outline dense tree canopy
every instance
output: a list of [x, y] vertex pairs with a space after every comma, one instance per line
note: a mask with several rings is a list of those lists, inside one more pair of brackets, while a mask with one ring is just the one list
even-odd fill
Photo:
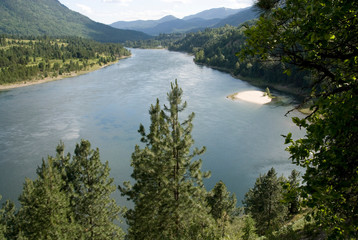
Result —
[[37, 77], [43, 78], [48, 76], [53, 77], [67, 73], [83, 70], [87, 70], [94, 65], [100, 65], [115, 61], [121, 57], [130, 55], [129, 51], [119, 44], [100, 43], [92, 40], [88, 40], [77, 37], [69, 37], [60, 39], [45, 37], [14, 37], [3, 35], [0, 38], [0, 84], [11, 83], [18, 81], [32, 80]]
[[[194, 53], [196, 62], [231, 71], [237, 74], [258, 77], [269, 75], [280, 76], [282, 70], [292, 77], [275, 80], [279, 83], [311, 88], [312, 113], [303, 119], [293, 118], [295, 123], [306, 130], [306, 137], [294, 141], [290, 133], [285, 138], [293, 163], [305, 168], [303, 183], [300, 188], [304, 206], [313, 209], [312, 214], [316, 224], [334, 239], [358, 238], [358, 147], [358, 88], [357, 84], [358, 62], [358, 1], [330, 0], [258, 0], [255, 5], [263, 10], [263, 14], [258, 21], [241, 28], [227, 27], [179, 36], [171, 36], [177, 40], [170, 48]], [[201, 160], [197, 158], [205, 149], [193, 148], [194, 141], [191, 137], [193, 114], [183, 121], [180, 115], [187, 106], [182, 101], [182, 91], [176, 82], [168, 94], [169, 104], [162, 109], [158, 101], [149, 109], [151, 123], [148, 134], [143, 126], [138, 130], [142, 137], [142, 145], [135, 147], [132, 159], [134, 185], [127, 182], [119, 190], [135, 204], [126, 214], [129, 239], [224, 239], [226, 224], [235, 207], [235, 199], [227, 192], [224, 184], [220, 181], [209, 194], [205, 189], [202, 181], [210, 174], [201, 172]], [[114, 223], [121, 211], [110, 195], [114, 190], [113, 179], [109, 178], [109, 163], [101, 163], [98, 149], [92, 149], [89, 141], [82, 141], [76, 148], [74, 156], [64, 155], [64, 146], [59, 144], [56, 157], [48, 157], [38, 169], [36, 180], [26, 179], [20, 199], [20, 208], [17, 212], [14, 204], [9, 201], [4, 204], [0, 211], [0, 238], [15, 239], [123, 239], [123, 231]], [[101, 64], [128, 53], [118, 45], [102, 45], [78, 38], [68, 38], [61, 40], [42, 38], [19, 39], [2, 36], [0, 40], [0, 83], [29, 79], [35, 76], [79, 70], [91, 64], [90, 58]], [[244, 204], [250, 216], [245, 216], [244, 239], [255, 237], [255, 225], [259, 234], [278, 229], [283, 223], [288, 213], [294, 214], [298, 212], [299, 204], [297, 172], [292, 173], [288, 181], [278, 176], [272, 168], [267, 174], [261, 175], [245, 197]], [[240, 62], [234, 55], [239, 50]], [[157, 45], [160, 40], [151, 43]]]
[[235, 216], [236, 212], [236, 206], [237, 200], [235, 194], [230, 194], [227, 190], [225, 184], [221, 181], [219, 181], [208, 195], [207, 198], [208, 205], [211, 207], [210, 212], [216, 221], [219, 228], [220, 233], [223, 238], [225, 235], [225, 229], [228, 222]]
[[341, 238], [357, 237], [358, 227], [358, 161], [357, 137], [358, 133], [358, 96], [357, 76], [358, 72], [358, 20], [357, 16], [358, 6], [357, 1], [351, 1], [335, 0], [331, 1], [315, 0], [287, 0], [277, 4], [272, 4], [269, 8], [269, 12], [263, 15], [255, 25], [246, 31], [248, 46], [239, 54], [244, 58], [247, 54], [258, 55], [265, 60], [276, 60], [294, 65], [303, 70], [310, 70], [314, 77], [314, 82], [311, 87], [311, 98], [314, 102], [312, 107], [313, 113], [304, 119], [293, 119], [297, 125], [306, 129], [307, 133], [305, 138], [293, 141], [290, 133], [286, 139], [286, 143], [292, 143], [288, 150], [294, 163], [307, 169], [303, 177], [305, 183], [302, 188], [307, 205], [315, 209], [314, 214], [316, 220], [331, 235]]
[[283, 177], [277, 177], [277, 174], [274, 168], [272, 168], [266, 173], [268, 174], [261, 175], [256, 180], [254, 187], [245, 194], [245, 198], [243, 202], [246, 214], [250, 214], [255, 221], [257, 230], [260, 236], [278, 229], [282, 226], [287, 215], [287, 205], [283, 201], [284, 196], [283, 195], [282, 183], [286, 181]]
[[70, 154], [64, 155], [64, 146], [62, 142], [57, 148], [57, 154], [55, 158], [50, 156], [37, 168], [37, 176], [36, 180], [26, 179], [21, 196], [19, 197], [20, 207], [17, 212], [12, 202], [7, 201], [0, 210], [0, 233], [1, 239], [69, 239], [123, 239], [124, 232], [117, 224], [121, 210], [111, 195], [116, 190], [113, 179], [109, 177], [109, 170], [108, 163], [101, 163], [98, 149], [92, 150], [89, 141], [82, 140], [76, 147], [75, 154], [72, 159]]
[[26, 36], [30, 35], [39, 36], [48, 35], [53, 37], [76, 36], [103, 42], [124, 42], [127, 40], [133, 40], [148, 39], [149, 35], [137, 31], [116, 29], [101, 23], [93, 21], [87, 17], [69, 9], [57, 0], [36, 0], [32, 1], [24, 0], [2, 0], [0, 3], [0, 33], [10, 34], [14, 34], [22, 36]]
[[[284, 89], [287, 91], [290, 89], [296, 89], [309, 86], [310, 81], [310, 76], [305, 72], [297, 72], [295, 68], [291, 70], [295, 73], [290, 76], [282, 72], [289, 66], [278, 62], [264, 62], [255, 56], [244, 55], [245, 57], [238, 59], [234, 54], [242, 49], [245, 44], [246, 38], [244, 32], [247, 27], [254, 25], [256, 21], [252, 20], [247, 22], [239, 27], [227, 26], [215, 29], [208, 29], [194, 33], [189, 33], [184, 38], [174, 42], [169, 45], [170, 50], [189, 52], [195, 54], [194, 62], [202, 64], [232, 73], [234, 75], [249, 81], [255, 84], [265, 87], [274, 87]], [[298, 92], [294, 92], [301, 94], [305, 91]]]
[[132, 187], [128, 181], [120, 188], [121, 192], [134, 202], [134, 209], [128, 211], [127, 216], [129, 227], [129, 239], [213, 239], [215, 235], [213, 222], [206, 204], [206, 191], [203, 185], [203, 178], [208, 177], [209, 173], [202, 173], [201, 168], [201, 160], [191, 160], [196, 156], [204, 152], [205, 148], [201, 149], [192, 148], [194, 142], [191, 136], [192, 124], [194, 113], [190, 114], [187, 120], [180, 122], [180, 114], [186, 107], [186, 102], [182, 103], [182, 91], [176, 82], [171, 87], [168, 97], [169, 105], [162, 110], [157, 99], [156, 105], [152, 105], [149, 112], [151, 119], [150, 133], [146, 133], [142, 124], [139, 130], [142, 136], [142, 142], [147, 145], [143, 148], [136, 146], [132, 157], [133, 177], [136, 181]]
[[22, 207], [19, 212], [19, 231], [22, 231], [25, 236], [30, 239], [54, 239], [56, 238], [67, 239], [71, 236], [78, 236], [79, 230], [78, 232], [79, 226], [74, 221], [70, 206], [70, 197], [63, 190], [64, 183], [61, 174], [53, 165], [55, 159], [49, 157], [47, 161], [43, 160], [42, 164], [38, 169], [38, 178], [34, 181], [26, 178], [23, 191], [19, 199]]

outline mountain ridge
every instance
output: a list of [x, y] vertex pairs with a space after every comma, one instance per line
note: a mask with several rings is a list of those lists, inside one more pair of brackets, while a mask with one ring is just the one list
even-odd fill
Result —
[[168, 15], [156, 20], [144, 20], [124, 21], [118, 21], [111, 24], [109, 25], [111, 26], [120, 29], [137, 29], [139, 30], [143, 28], [149, 28], [154, 27], [159, 24], [162, 23], [178, 19], [174, 16], [172, 15]]
[[120, 30], [104, 24], [93, 21], [87, 17], [69, 9], [57, 0], [34, 0], [30, 1], [24, 0], [0, 0], [0, 33], [26, 36], [39, 36], [43, 35], [56, 36], [77, 36], [91, 39], [103, 42], [123, 42], [127, 40], [135, 40], [148, 39], [149, 36], [141, 32], [130, 30]]
[[[171, 15], [166, 16], [158, 20], [149, 20], [123, 21], [113, 22], [110, 26], [123, 29], [129, 29], [143, 32], [152, 36], [156, 36], [162, 33], [167, 34], [177, 32], [182, 33], [194, 31], [202, 30], [206, 28], [214, 28], [223, 26], [227, 24], [234, 26], [237, 26], [246, 21], [253, 19], [257, 17], [257, 13], [253, 9], [253, 7], [246, 8], [237, 9], [219, 8], [215, 8], [203, 11], [196, 14], [190, 15], [185, 17], [181, 19], [175, 17]], [[235, 14], [228, 14], [233, 12]]]
[[195, 18], [201, 18], [207, 20], [218, 18], [223, 19], [233, 14], [234, 14], [241, 10], [239, 9], [234, 9], [222, 7], [220, 8], [214, 8], [202, 11], [196, 14], [190, 15], [183, 18], [181, 19], [186, 20], [187, 20]]

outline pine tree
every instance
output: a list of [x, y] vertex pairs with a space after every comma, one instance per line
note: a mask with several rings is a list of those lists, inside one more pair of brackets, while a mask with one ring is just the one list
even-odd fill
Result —
[[18, 239], [113, 239], [123, 239], [124, 232], [113, 222], [118, 218], [121, 210], [110, 196], [115, 190], [115, 185], [113, 185], [113, 179], [109, 177], [109, 171], [108, 162], [102, 164], [99, 157], [99, 149], [92, 150], [89, 142], [83, 140], [76, 147], [74, 156], [71, 162], [71, 154], [64, 155], [64, 145], [62, 142], [58, 145], [56, 157], [48, 157], [47, 161], [43, 160], [42, 164], [37, 170], [38, 178], [34, 181], [27, 178], [25, 182], [23, 192], [19, 198], [21, 205], [19, 212], [16, 217], [19, 224], [20, 230], [17, 234]]
[[[16, 213], [17, 213], [15, 205], [12, 201], [8, 200], [2, 205], [2, 209], [0, 211], [0, 229], [2, 225], [4, 230], [0, 230], [0, 232], [2, 231], [3, 235], [4, 233], [4, 238], [0, 238], [1, 239], [15, 239], [18, 234], [19, 229], [18, 226], [18, 222], [16, 217]], [[1, 197], [0, 195], [0, 199], [1, 201]], [[1, 232], [0, 235], [1, 237]]]
[[216, 221], [220, 230], [222, 238], [225, 236], [225, 228], [227, 224], [235, 213], [236, 207], [236, 202], [237, 202], [235, 194], [230, 194], [227, 190], [225, 184], [220, 180], [214, 187], [207, 197], [207, 202], [211, 209], [210, 212]]
[[279, 228], [283, 223], [284, 219], [287, 215], [287, 206], [283, 203], [282, 184], [280, 184], [284, 181], [283, 177], [278, 178], [276, 172], [274, 168], [271, 168], [267, 174], [261, 175], [257, 178], [255, 183], [254, 188], [250, 189], [248, 193], [245, 194], [245, 198], [243, 202], [245, 209], [246, 214], [250, 213], [255, 221], [258, 232], [261, 235], [270, 232]]
[[73, 177], [73, 191], [71, 207], [75, 215], [75, 219], [82, 229], [82, 235], [86, 239], [122, 239], [124, 234], [120, 227], [113, 222], [118, 219], [121, 210], [112, 197], [111, 199], [111, 194], [115, 191], [116, 187], [113, 183], [113, 178], [109, 178], [110, 169], [107, 161], [105, 164], [101, 163], [98, 149], [93, 150], [89, 141], [82, 140], [81, 143], [76, 145], [75, 153], [69, 174], [67, 175]]
[[[0, 221], [1, 219], [0, 224], [0, 239], [5, 239], [6, 228], [6, 224], [3, 223], [3, 216], [4, 210], [2, 207], [0, 210]], [[2, 197], [0, 194], [0, 199], [1, 201]]]
[[155, 106], [152, 105], [149, 112], [151, 118], [150, 133], [146, 134], [143, 126], [141, 125], [139, 131], [142, 136], [141, 141], [147, 145], [143, 148], [136, 146], [132, 156], [133, 178], [136, 182], [132, 187], [128, 181], [119, 187], [122, 193], [135, 203], [134, 209], [128, 211], [126, 216], [129, 227], [129, 239], [209, 239], [213, 237], [212, 220], [205, 203], [206, 192], [202, 179], [210, 175], [201, 171], [202, 160], [191, 160], [204, 152], [205, 148], [191, 150], [194, 143], [191, 135], [194, 113], [190, 114], [187, 120], [180, 122], [179, 115], [186, 107], [186, 102], [182, 103], [182, 91], [176, 82], [171, 85], [171, 90], [168, 94], [169, 107], [164, 106], [164, 110], [161, 110], [158, 99]]
[[5, 229], [6, 229], [4, 225], [0, 225], [0, 239], [5, 239]]
[[285, 201], [288, 205], [288, 208], [289, 214], [293, 215], [298, 213], [299, 212], [300, 204], [300, 199], [299, 197], [300, 193], [299, 189], [300, 183], [300, 174], [297, 170], [293, 169], [288, 179], [288, 180], [284, 185], [284, 197]]
[[242, 239], [245, 240], [254, 240], [258, 237], [256, 233], [255, 221], [251, 216], [250, 214], [249, 214], [244, 217], [244, 226], [242, 230], [244, 234], [243, 233]]
[[160, 209], [162, 204], [161, 199], [165, 198], [164, 193], [165, 183], [169, 175], [164, 167], [166, 158], [165, 153], [165, 137], [169, 130], [164, 120], [164, 115], [160, 108], [158, 99], [156, 105], [151, 107], [149, 112], [151, 120], [150, 133], [146, 135], [143, 125], [140, 125], [139, 131], [142, 136], [141, 142], [148, 144], [144, 149], [140, 149], [140, 147], [136, 145], [132, 158], [133, 171], [132, 176], [137, 182], [134, 187], [131, 187], [129, 182], [124, 183], [125, 187], [120, 187], [122, 194], [126, 196], [135, 203], [135, 209], [128, 210], [126, 217], [129, 227], [129, 235], [131, 239], [154, 239], [159, 233], [164, 231], [164, 225], [158, 217], [163, 214]]
[[62, 191], [64, 183], [61, 177], [61, 173], [57, 169], [53, 167], [54, 158], [48, 157], [47, 161], [43, 160], [42, 164], [37, 171], [38, 178], [34, 181], [26, 178], [22, 194], [19, 198], [21, 205], [19, 212], [20, 229], [23, 231], [24, 236], [30, 239], [69, 239], [76, 235], [76, 225], [71, 217], [70, 199], [66, 193]]
[[286, 138], [286, 143], [291, 145], [286, 149], [290, 152], [292, 163], [304, 168], [303, 183], [300, 188], [305, 206], [313, 209], [315, 223], [325, 231], [331, 239], [345, 239], [358, 238], [358, 206], [357, 202], [358, 188], [358, 150], [357, 146], [358, 138], [358, 123], [357, 119], [358, 111], [358, 83], [357, 79], [358, 59], [358, 34], [357, 21], [358, 1], [291, 0], [260, 0], [256, 2], [277, 2], [266, 6], [257, 6], [269, 10], [267, 14], [259, 19], [253, 26], [246, 30], [247, 43], [238, 54], [243, 58], [250, 56], [259, 56], [261, 60], [279, 61], [286, 66], [294, 66], [303, 71], [311, 73], [312, 80], [310, 86], [310, 103], [313, 113], [303, 119], [293, 118], [294, 123], [301, 128], [305, 128], [306, 135], [302, 139], [293, 140], [290, 132]]

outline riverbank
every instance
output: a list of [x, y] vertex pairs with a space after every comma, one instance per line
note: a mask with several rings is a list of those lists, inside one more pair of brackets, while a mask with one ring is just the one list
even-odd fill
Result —
[[236, 93], [233, 94], [228, 96], [227, 98], [234, 100], [240, 100], [253, 103], [262, 105], [265, 104], [269, 103], [273, 100], [269, 96], [265, 95], [265, 93], [261, 91], [245, 91]]
[[23, 87], [40, 84], [64, 79], [73, 77], [78, 76], [89, 73], [114, 64], [118, 62], [120, 60], [131, 57], [129, 56], [122, 56], [116, 61], [107, 63], [107, 64], [101, 66], [97, 64], [92, 67], [87, 68], [89, 69], [78, 71], [74, 71], [69, 73], [65, 73], [56, 77], [37, 78], [30, 80], [21, 81], [14, 83], [0, 85], [0, 91], [5, 90]]
[[193, 61], [198, 65], [205, 66], [219, 71], [228, 73], [233, 77], [249, 83], [254, 86], [261, 88], [265, 88], [268, 87], [271, 89], [288, 94], [295, 96], [295, 98], [302, 100], [308, 93], [308, 91], [301, 88], [284, 85], [282, 85], [275, 83], [266, 82], [259, 78], [247, 77], [240, 75], [235, 74], [233, 70], [228, 68], [222, 67], [213, 66], [208, 64], [200, 63]]

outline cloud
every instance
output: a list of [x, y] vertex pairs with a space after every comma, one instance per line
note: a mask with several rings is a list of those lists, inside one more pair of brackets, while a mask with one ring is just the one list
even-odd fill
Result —
[[93, 13], [93, 10], [88, 6], [81, 4], [76, 4], [77, 7], [81, 9], [81, 11], [87, 14], [89, 14]]
[[132, 0], [102, 0], [102, 2], [107, 3], [113, 3], [128, 4], [130, 2], [134, 1]]
[[230, 4], [233, 4], [233, 7], [236, 8], [242, 8], [246, 7], [251, 6], [255, 3], [254, 2], [253, 0], [228, 0], [229, 5]]
[[191, 0], [161, 0], [162, 2], [167, 3], [178, 4], [178, 3], [182, 4], [186, 4], [191, 2]]

